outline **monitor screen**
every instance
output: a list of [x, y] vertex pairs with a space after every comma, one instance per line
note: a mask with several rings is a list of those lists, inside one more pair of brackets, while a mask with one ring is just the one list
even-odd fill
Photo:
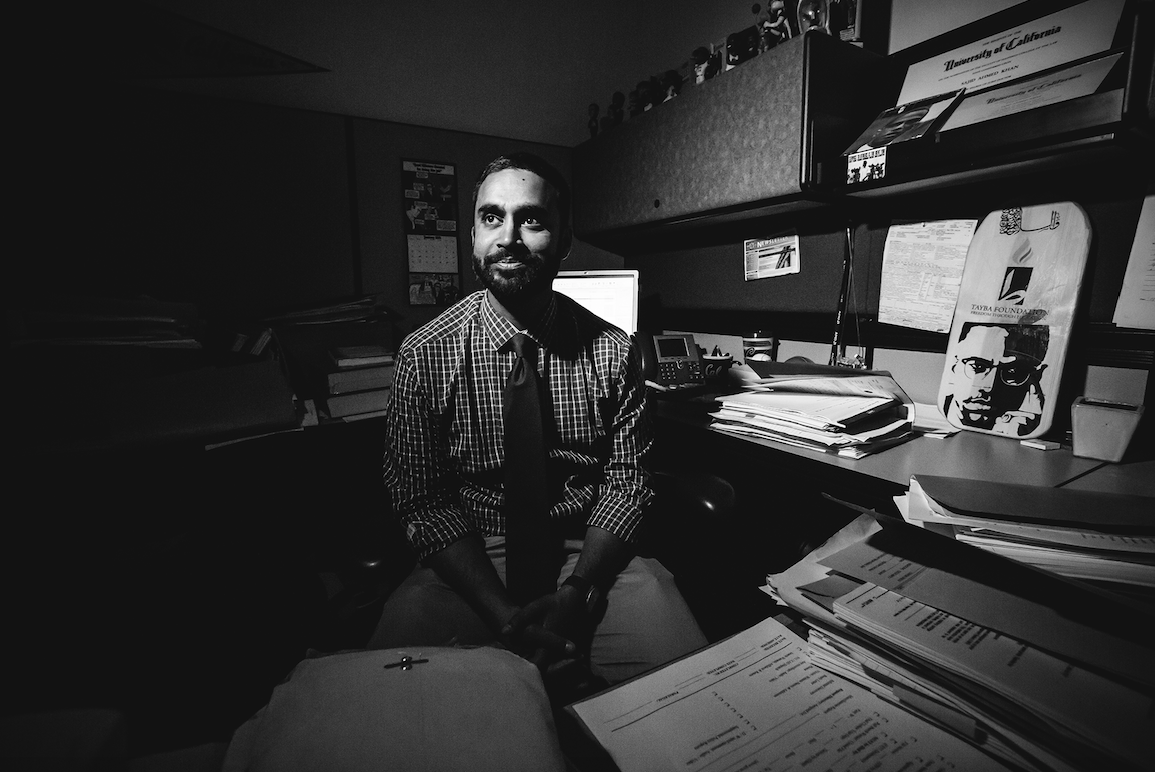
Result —
[[560, 271], [553, 283], [553, 289], [568, 296], [593, 313], [620, 328], [632, 336], [637, 330], [638, 296], [638, 270], [584, 270], [580, 271]]

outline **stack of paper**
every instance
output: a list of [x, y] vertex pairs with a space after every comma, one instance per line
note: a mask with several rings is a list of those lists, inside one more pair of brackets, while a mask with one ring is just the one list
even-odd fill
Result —
[[828, 368], [833, 373], [793, 373], [769, 374], [749, 383], [745, 392], [716, 398], [721, 407], [713, 414], [711, 428], [730, 433], [756, 437], [858, 459], [913, 437], [913, 403], [888, 373]]
[[881, 516], [862, 516], [797, 565], [768, 578], [768, 592], [804, 614], [810, 627], [807, 652], [811, 663], [866, 688], [1015, 767], [1030, 770], [1152, 769], [1148, 737], [1155, 728], [1155, 619], [1114, 596]]
[[708, 770], [712, 772], [741, 772], [745, 770], [936, 770], [960, 772], [1006, 771], [1004, 766], [990, 756], [853, 683], [832, 675], [807, 661], [806, 643], [778, 620], [769, 618], [749, 629], [705, 649], [568, 707], [623, 772], [651, 772], [655, 770]]
[[939, 476], [912, 476], [908, 494], [895, 499], [906, 522], [942, 532], [965, 543], [1069, 577], [1106, 583], [1155, 588], [1155, 523], [1150, 516], [1155, 502], [1146, 497], [1007, 484], [984, 484], [977, 487], [973, 481]]

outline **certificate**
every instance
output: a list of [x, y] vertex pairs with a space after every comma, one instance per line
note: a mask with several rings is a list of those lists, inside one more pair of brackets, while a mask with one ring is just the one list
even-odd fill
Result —
[[1088, 62], [1045, 75], [982, 92], [965, 98], [943, 125], [942, 132], [991, 119], [1094, 94], [1123, 53], [1115, 53]]
[[1080, 4], [1014, 27], [972, 43], [910, 65], [898, 100], [899, 104], [962, 88], [970, 93], [1065, 65], [1107, 51], [1110, 47], [1122, 13], [1125, 0], [1087, 0]]

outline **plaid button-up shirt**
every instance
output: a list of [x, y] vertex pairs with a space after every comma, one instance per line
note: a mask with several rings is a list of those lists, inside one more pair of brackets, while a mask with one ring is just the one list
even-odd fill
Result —
[[[387, 415], [383, 478], [409, 539], [422, 560], [468, 534], [497, 535], [504, 534], [502, 465], [504, 461], [502, 399], [505, 380], [514, 362], [512, 338], [519, 331], [491, 307], [483, 290], [466, 298], [405, 339], [399, 351]], [[640, 366], [627, 334], [593, 315], [563, 295], [555, 294], [542, 319], [525, 331], [539, 346], [538, 372], [549, 388], [548, 402], [554, 421], [546, 424], [552, 518], [602, 527], [630, 543], [636, 540], [643, 513], [653, 496], [644, 464], [652, 443]]]

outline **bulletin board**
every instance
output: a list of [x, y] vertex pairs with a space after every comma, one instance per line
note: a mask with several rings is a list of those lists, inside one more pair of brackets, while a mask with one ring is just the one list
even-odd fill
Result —
[[458, 251], [457, 182], [454, 164], [412, 160], [402, 160], [402, 203], [408, 265], [409, 305], [449, 305], [461, 297], [461, 281]]

